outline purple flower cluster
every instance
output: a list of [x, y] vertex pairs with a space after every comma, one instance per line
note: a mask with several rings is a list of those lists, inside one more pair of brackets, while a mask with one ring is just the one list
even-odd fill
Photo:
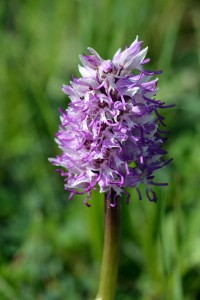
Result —
[[158, 109], [167, 107], [163, 102], [153, 99], [157, 92], [157, 85], [158, 79], [151, 79], [153, 75], [162, 73], [144, 70], [143, 65], [150, 61], [145, 58], [148, 48], [141, 50], [142, 43], [137, 37], [131, 45], [122, 52], [120, 48], [115, 54], [112, 60], [103, 60], [93, 48], [87, 48], [92, 55], [81, 55], [80, 59], [83, 65], [78, 67], [82, 78], [73, 78], [69, 86], [63, 85], [62, 91], [71, 99], [68, 109], [61, 111], [61, 124], [56, 135], [56, 141], [62, 151], [61, 155], [49, 160], [55, 165], [63, 167], [65, 170], [58, 170], [65, 179], [65, 189], [70, 191], [69, 200], [76, 194], [88, 194], [84, 202], [89, 207], [88, 200], [91, 196], [91, 191], [98, 184], [101, 192], [107, 192], [107, 198], [113, 191], [115, 196], [111, 205], [115, 206], [115, 197], [124, 193], [126, 194], [126, 202], [129, 202], [130, 195], [125, 188], [135, 188], [141, 200], [141, 194], [139, 188], [140, 183], [146, 183], [146, 194], [150, 201], [156, 201], [157, 197], [151, 185], [167, 185], [154, 182], [154, 171], [161, 168], [172, 160], [165, 161], [163, 157], [167, 152], [162, 147], [166, 139], [163, 135], [168, 132], [160, 129], [160, 124], [164, 126], [164, 117], [159, 114]]

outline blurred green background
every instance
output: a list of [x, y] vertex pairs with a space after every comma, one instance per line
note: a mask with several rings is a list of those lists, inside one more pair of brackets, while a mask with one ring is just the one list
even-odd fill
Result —
[[0, 167], [0, 300], [63, 300], [94, 299], [97, 289], [103, 242], [103, 198], [96, 193], [93, 196], [91, 209], [84, 206], [80, 197], [68, 202], [68, 195], [63, 188], [63, 180], [46, 159], [54, 156], [59, 152], [53, 138], [59, 124], [58, 107], [66, 108], [69, 102], [61, 91], [62, 83], [68, 84], [72, 74], [78, 75], [78, 54], [87, 53], [87, 46], [95, 48], [103, 58], [111, 58], [117, 49], [130, 44], [137, 34], [149, 49], [148, 57], [152, 57], [147, 69], [164, 70], [159, 82], [160, 91], [157, 98], [169, 103], [176, 103], [176, 107], [165, 112], [166, 121], [172, 131], [166, 147], [174, 160], [171, 165], [157, 173], [158, 181], [168, 181], [170, 186], [158, 189], [159, 200], [157, 204], [149, 203], [145, 196], [141, 203], [133, 191], [131, 203], [127, 206], [123, 204], [123, 217], [120, 267], [116, 300], [189, 300], [200, 299], [200, 125], [200, 0], [164, 0], [70, 0], [0, 0], [0, 136], [1, 152]]

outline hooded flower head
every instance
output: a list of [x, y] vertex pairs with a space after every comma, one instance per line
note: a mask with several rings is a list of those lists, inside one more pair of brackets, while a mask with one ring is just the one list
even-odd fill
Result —
[[[162, 148], [166, 138], [162, 136], [167, 132], [160, 129], [160, 125], [165, 126], [163, 117], [157, 110], [170, 106], [164, 106], [164, 102], [154, 99], [157, 92], [157, 85], [158, 79], [151, 79], [154, 75], [162, 73], [144, 70], [143, 66], [150, 60], [145, 58], [148, 48], [141, 50], [142, 43], [137, 37], [131, 45], [122, 52], [120, 48], [115, 54], [112, 60], [103, 60], [94, 49], [88, 48], [90, 55], [81, 55], [80, 59], [83, 66], [79, 66], [80, 78], [73, 78], [69, 86], [63, 85], [62, 89], [71, 101], [68, 108], [64, 111], [61, 110], [61, 124], [56, 135], [56, 141], [62, 151], [61, 155], [49, 160], [54, 164], [63, 168], [58, 170], [65, 179], [65, 189], [70, 191], [69, 200], [76, 194], [88, 194], [84, 202], [89, 207], [88, 200], [91, 196], [91, 191], [98, 184], [101, 192], [106, 192], [108, 199], [113, 190], [115, 197], [125, 192], [128, 203], [130, 195], [125, 188], [135, 188], [141, 200], [139, 185], [142, 183], [146, 184], [146, 194], [150, 201], [156, 201], [157, 197], [151, 185], [167, 185], [154, 182], [154, 172], [167, 164], [171, 160], [165, 161], [163, 157], [166, 153]], [[113, 200], [113, 207], [116, 199]]]

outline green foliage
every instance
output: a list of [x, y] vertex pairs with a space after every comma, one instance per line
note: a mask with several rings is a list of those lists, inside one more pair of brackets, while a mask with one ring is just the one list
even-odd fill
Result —
[[133, 191], [131, 203], [123, 206], [123, 218], [120, 269], [117, 299], [160, 300], [191, 300], [200, 298], [200, 198], [199, 194], [200, 178], [200, 81], [199, 77], [200, 55], [200, 5], [198, 1], [174, 0], [142, 0], [138, 1], [126, 0], [75, 0], [70, 1], [40, 0], [14, 1], [1, 0], [0, 5], [0, 132], [1, 154], [0, 167], [0, 300], [61, 300], [92, 299], [96, 292], [103, 244], [103, 196], [94, 192], [91, 209], [83, 206], [81, 196], [68, 203], [68, 195], [63, 189], [63, 181], [47, 160], [48, 157], [54, 157], [58, 151], [53, 139], [58, 127], [58, 106], [66, 107], [68, 102], [60, 88], [63, 83], [68, 83], [72, 74], [77, 75], [78, 54], [86, 52], [87, 45], [93, 47], [104, 57], [109, 57], [119, 48], [129, 44], [138, 35], [149, 47], [149, 55], [152, 59], [149, 69], [164, 69], [164, 73], [160, 78], [160, 88], [159, 97], [168, 103], [176, 103], [176, 107], [165, 114], [171, 133], [167, 146], [170, 154], [175, 159], [171, 165], [157, 174], [158, 179], [169, 181], [169, 187], [157, 189], [159, 194], [159, 202], [155, 205], [144, 199], [141, 203]]

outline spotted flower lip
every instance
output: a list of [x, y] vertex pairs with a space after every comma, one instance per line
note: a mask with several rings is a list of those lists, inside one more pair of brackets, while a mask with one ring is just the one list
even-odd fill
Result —
[[[73, 78], [69, 85], [63, 85], [62, 90], [68, 96], [71, 101], [68, 108], [64, 111], [60, 110], [61, 116], [61, 123], [55, 140], [63, 153], [59, 156], [49, 159], [51, 163], [62, 168], [57, 170], [65, 179], [65, 189], [70, 191], [69, 200], [76, 194], [88, 194], [84, 202], [89, 207], [88, 201], [91, 197], [91, 192], [98, 184], [101, 192], [105, 192], [108, 199], [113, 190], [116, 196], [125, 194], [127, 204], [131, 196], [125, 188], [136, 188], [140, 200], [142, 196], [138, 186], [142, 183], [146, 184], [146, 195], [150, 201], [156, 201], [157, 197], [152, 189], [152, 185], [166, 185], [166, 183], [154, 183], [154, 172], [169, 163], [171, 159], [166, 161], [163, 157], [167, 152], [162, 148], [167, 138], [163, 136], [169, 132], [160, 129], [161, 126], [165, 126], [164, 117], [157, 111], [174, 105], [165, 106], [165, 103], [154, 98], [158, 90], [157, 86], [158, 78], [152, 79], [152, 76], [162, 73], [158, 71], [152, 71], [144, 70], [143, 67], [150, 59], [145, 59], [148, 48], [141, 50], [142, 42], [136, 37], [135, 41], [129, 47], [124, 50], [119, 49], [115, 54], [112, 60], [103, 60], [94, 49], [88, 48], [90, 55], [79, 55], [83, 66], [79, 66], [80, 78]], [[116, 206], [114, 198], [112, 206]]]

